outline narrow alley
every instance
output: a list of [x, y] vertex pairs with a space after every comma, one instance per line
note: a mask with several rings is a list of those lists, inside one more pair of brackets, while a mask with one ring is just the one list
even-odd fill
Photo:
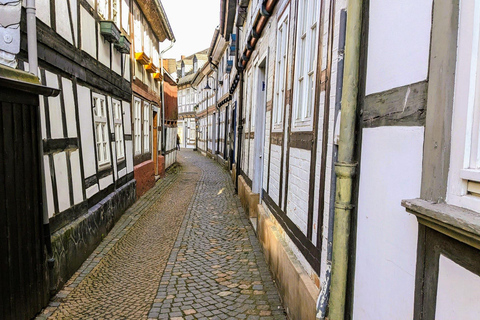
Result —
[[179, 163], [162, 179], [127, 211], [98, 247], [50, 303], [37, 319], [246, 319], [286, 319], [274, 282], [266, 264], [261, 248], [234, 192], [231, 180], [227, 172], [215, 162], [192, 151], [182, 151], [178, 156]]

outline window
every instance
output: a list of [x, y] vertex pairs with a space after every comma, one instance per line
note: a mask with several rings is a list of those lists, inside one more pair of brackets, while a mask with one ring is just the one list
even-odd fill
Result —
[[150, 108], [149, 104], [145, 103], [144, 102], [143, 113], [143, 124], [144, 144], [144, 152], [148, 152], [150, 149], [149, 150], [150, 145], [149, 134], [150, 130], [149, 125]]
[[123, 114], [121, 104], [119, 101], [112, 100], [113, 109], [114, 115], [114, 123], [115, 141], [117, 160], [122, 160], [125, 156], [124, 148], [123, 127]]
[[109, 9], [108, 4], [108, 0], [97, 0], [97, 11], [100, 16], [104, 19], [108, 19], [109, 14], [108, 16]]
[[135, 154], [140, 154], [142, 150], [141, 147], [141, 102], [139, 99], [135, 99], [134, 102], [134, 140]]
[[299, 23], [297, 37], [295, 76], [294, 93], [294, 115], [297, 125], [307, 125], [311, 123], [313, 106], [314, 100], [317, 52], [317, 27], [318, 13], [316, 0], [301, 0], [299, 6], [298, 19]]
[[[283, 120], [283, 115], [285, 99], [286, 75], [287, 50], [288, 42], [288, 16], [286, 13], [279, 21], [277, 36], [276, 69], [275, 74], [276, 80], [274, 84], [274, 105], [273, 109], [274, 115], [274, 126], [278, 128], [282, 124]], [[289, 11], [288, 8], [284, 11], [287, 13]]]
[[104, 96], [93, 94], [93, 101], [94, 117], [95, 129], [96, 149], [97, 155], [98, 167], [102, 167], [107, 165], [110, 163], [109, 136], [108, 130], [107, 111], [106, 101]]
[[120, 26], [120, 11], [119, 0], [110, 0], [111, 2], [111, 19], [119, 28]]
[[480, 211], [480, 5], [477, 1], [467, 0], [461, 2], [460, 11], [457, 57], [457, 63], [455, 75], [455, 81], [452, 126], [452, 140], [447, 203], [477, 211]]

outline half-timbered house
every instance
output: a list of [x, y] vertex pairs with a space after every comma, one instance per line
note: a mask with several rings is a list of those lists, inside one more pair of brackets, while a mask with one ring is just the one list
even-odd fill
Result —
[[132, 22], [131, 27], [133, 43], [132, 58], [133, 58], [132, 77], [133, 100], [132, 105], [133, 150], [135, 178], [137, 182], [137, 198], [143, 194], [155, 184], [155, 176], [163, 175], [165, 168], [164, 154], [160, 154], [167, 141], [163, 141], [165, 134], [162, 135], [162, 129], [166, 131], [162, 99], [164, 79], [164, 70], [161, 64], [161, 50], [160, 43], [167, 39], [171, 41], [175, 39], [164, 10], [160, 2], [133, 1], [132, 6]]

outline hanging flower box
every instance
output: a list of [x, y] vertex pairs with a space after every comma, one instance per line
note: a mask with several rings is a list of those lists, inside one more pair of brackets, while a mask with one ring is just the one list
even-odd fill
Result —
[[108, 41], [111, 43], [118, 43], [120, 39], [120, 31], [119, 29], [113, 21], [105, 20], [100, 22], [100, 32], [103, 37]]
[[120, 52], [126, 54], [130, 53], [130, 42], [126, 36], [125, 35], [121, 35], [121, 36], [118, 43], [115, 44], [115, 48]]
[[157, 68], [151, 61], [149, 64], [145, 65], [145, 70], [150, 73], [156, 73], [157, 69]]
[[161, 73], [157, 72], [158, 73], [153, 73], [152, 75], [155, 80], [161, 80]]
[[140, 64], [144, 65], [148, 65], [150, 62], [150, 58], [143, 52], [138, 52], [136, 53], [135, 54], [135, 58]]

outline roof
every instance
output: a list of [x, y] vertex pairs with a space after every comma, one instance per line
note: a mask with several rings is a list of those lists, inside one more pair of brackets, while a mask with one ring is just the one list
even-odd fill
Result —
[[160, 0], [137, 0], [136, 2], [140, 9], [142, 11], [150, 25], [153, 31], [158, 38], [161, 43], [166, 39], [169, 39], [171, 41], [175, 41], [175, 37], [167, 17], [166, 13]]

